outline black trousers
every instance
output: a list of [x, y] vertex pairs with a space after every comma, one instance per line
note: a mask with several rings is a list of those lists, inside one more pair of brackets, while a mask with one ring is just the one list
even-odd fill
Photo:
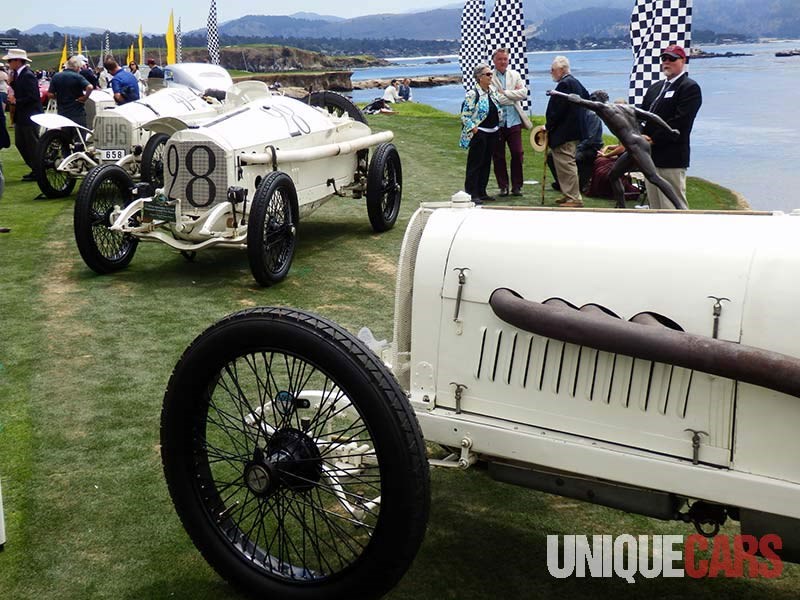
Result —
[[39, 126], [32, 122], [28, 125], [17, 122], [15, 126], [15, 145], [27, 166], [34, 172], [36, 168], [36, 153], [39, 136], [38, 132]]
[[478, 130], [472, 138], [468, 151], [464, 189], [465, 192], [470, 194], [473, 199], [479, 199], [487, 196], [486, 188], [489, 179], [494, 149], [498, 135], [497, 132], [487, 133]]

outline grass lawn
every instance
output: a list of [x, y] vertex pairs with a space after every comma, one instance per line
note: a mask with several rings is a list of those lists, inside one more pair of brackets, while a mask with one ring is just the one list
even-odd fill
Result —
[[[4, 599], [73, 598], [239, 598], [206, 564], [183, 531], [167, 493], [159, 457], [159, 412], [169, 374], [186, 345], [212, 322], [239, 308], [260, 305], [288, 305], [319, 312], [353, 331], [368, 324], [379, 338], [391, 338], [394, 278], [405, 223], [421, 201], [445, 200], [462, 187], [466, 154], [458, 148], [458, 118], [420, 105], [399, 106], [399, 114], [370, 117], [371, 126], [394, 129], [406, 176], [402, 212], [396, 228], [382, 235], [372, 234], [362, 202], [337, 198], [300, 224], [296, 258], [286, 281], [267, 289], [255, 286], [244, 251], [206, 251], [190, 263], [162, 244], [141, 244], [129, 269], [110, 276], [97, 276], [84, 265], [76, 249], [72, 226], [74, 197], [58, 200], [37, 200], [37, 184], [19, 181], [26, 170], [14, 148], [0, 152], [8, 183], [0, 207], [0, 224], [13, 230], [0, 236], [0, 462], [8, 542], [0, 557], [0, 594]], [[479, 470], [462, 472], [434, 471], [432, 512], [427, 537], [412, 569], [389, 597], [395, 599], [600, 598], [797, 598], [800, 569], [788, 565], [779, 580], [640, 580], [633, 586], [620, 580], [552, 579], [545, 568], [546, 534], [691, 534], [689, 525], [656, 521], [492, 482]], [[734, 209], [736, 200], [729, 190], [691, 178], [688, 197], [693, 208]], [[526, 149], [525, 179], [541, 179], [542, 156]], [[539, 205], [539, 187], [526, 185], [526, 196], [509, 204]], [[587, 200], [587, 206], [612, 206], [611, 200]], [[547, 190], [545, 204], [551, 206], [559, 194]]]

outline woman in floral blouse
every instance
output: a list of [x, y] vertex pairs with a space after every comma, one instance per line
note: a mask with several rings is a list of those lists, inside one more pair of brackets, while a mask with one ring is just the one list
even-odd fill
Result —
[[481, 63], [474, 68], [475, 86], [466, 93], [461, 112], [462, 129], [460, 146], [468, 150], [465, 181], [465, 192], [469, 193], [476, 204], [496, 200], [488, 195], [486, 189], [489, 177], [493, 151], [496, 141], [503, 109], [500, 105], [496, 91], [490, 85], [492, 78], [492, 69], [486, 64]]

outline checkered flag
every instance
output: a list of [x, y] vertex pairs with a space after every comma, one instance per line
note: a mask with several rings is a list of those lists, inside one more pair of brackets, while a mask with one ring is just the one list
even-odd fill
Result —
[[217, 23], [217, 12], [215, 0], [211, 0], [211, 4], [207, 24], [207, 37], [209, 60], [211, 64], [220, 65], [219, 44], [219, 37]]
[[75, 55], [74, 49], [73, 46], [73, 41], [71, 36], [68, 36], [68, 57], [71, 57]]
[[176, 62], [181, 64], [182, 60], [182, 43], [181, 20], [179, 16], [179, 19], [176, 31]]
[[[528, 82], [528, 70], [526, 53], [526, 40], [524, 32], [524, 20], [522, 0], [497, 0], [492, 14], [489, 20], [487, 31], [488, 48], [487, 57], [497, 48], [509, 48], [509, 67], [521, 74], [523, 82]], [[529, 106], [529, 99], [520, 102], [523, 109], [527, 110]]]
[[485, 0], [467, 0], [462, 13], [461, 22], [461, 38], [460, 59], [463, 85], [465, 89], [470, 89], [476, 85], [473, 72], [475, 67], [480, 63], [486, 61], [487, 57], [486, 22], [485, 17]]
[[110, 31], [105, 31], [105, 37], [103, 51], [103, 55], [102, 59], [103, 63], [107, 57], [111, 56], [110, 37]]
[[660, 53], [667, 46], [677, 44], [683, 46], [688, 53], [691, 43], [692, 0], [637, 0], [631, 16], [630, 37], [634, 60], [630, 81], [629, 102], [640, 106], [648, 88], [661, 78], [660, 62]]

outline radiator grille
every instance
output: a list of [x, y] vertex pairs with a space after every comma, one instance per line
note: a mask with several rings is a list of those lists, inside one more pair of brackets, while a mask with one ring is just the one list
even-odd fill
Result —
[[124, 149], [129, 150], [133, 142], [133, 128], [130, 122], [123, 117], [112, 114], [102, 113], [95, 120], [95, 127], [94, 132], [95, 140], [95, 144], [98, 149], [108, 150], [113, 149]]
[[166, 194], [171, 199], [178, 199], [187, 203], [187, 207], [206, 209], [227, 200], [227, 166], [224, 150], [214, 143], [208, 142], [199, 143], [188, 141], [177, 141], [169, 140], [166, 145], [164, 159], [164, 173]]

